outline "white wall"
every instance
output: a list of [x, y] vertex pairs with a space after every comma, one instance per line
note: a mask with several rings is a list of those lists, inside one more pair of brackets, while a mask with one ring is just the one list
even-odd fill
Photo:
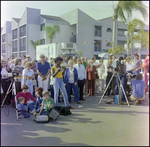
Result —
[[40, 40], [40, 30], [39, 32], [40, 28], [40, 25], [31, 24], [27, 24], [27, 56], [29, 54], [33, 60], [34, 58], [35, 60], [35, 51], [32, 46], [31, 47], [30, 40], [31, 40], [35, 41]]
[[[52, 41], [52, 43], [58, 43], [56, 42], [61, 43], [63, 42], [64, 43], [70, 43], [70, 39], [72, 35], [71, 33], [74, 32], [75, 34], [76, 30], [75, 26], [66, 25], [62, 25], [58, 24], [60, 28], [60, 33], [58, 33], [60, 34], [56, 33], [55, 37]], [[46, 44], [50, 43], [48, 36], [47, 38], [45, 31], [44, 33], [44, 37], [46, 40], [45, 44], [46, 42]], [[50, 23], [46, 23], [46, 25], [53, 25]]]

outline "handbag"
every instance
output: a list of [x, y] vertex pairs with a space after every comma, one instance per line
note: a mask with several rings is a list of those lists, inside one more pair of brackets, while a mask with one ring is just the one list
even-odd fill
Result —
[[95, 85], [96, 87], [100, 86], [100, 80], [98, 79], [95, 80]]
[[36, 118], [34, 120], [35, 122], [40, 123], [48, 123], [49, 121], [49, 119], [48, 115], [36, 115]]
[[71, 114], [71, 112], [69, 108], [69, 107], [55, 106], [56, 109], [59, 110], [59, 115], [64, 115], [65, 116]]
[[48, 113], [48, 115], [52, 120], [56, 120], [59, 116], [59, 113], [57, 109], [55, 108], [51, 108]]
[[37, 81], [36, 83], [35, 77], [32, 81], [32, 85], [35, 86], [37, 86]]

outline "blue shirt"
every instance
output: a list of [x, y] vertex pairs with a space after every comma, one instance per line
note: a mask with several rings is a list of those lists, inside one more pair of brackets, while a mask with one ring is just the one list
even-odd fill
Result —
[[39, 70], [40, 73], [45, 76], [47, 74], [48, 70], [49, 68], [50, 70], [50, 65], [46, 60], [44, 64], [44, 65], [40, 62], [42, 61], [39, 61], [36, 66], [36, 70]]
[[129, 83], [129, 84], [133, 86], [133, 93], [132, 93], [134, 97], [141, 98], [144, 96], [144, 90], [146, 86], [145, 82], [141, 80], [134, 80]]

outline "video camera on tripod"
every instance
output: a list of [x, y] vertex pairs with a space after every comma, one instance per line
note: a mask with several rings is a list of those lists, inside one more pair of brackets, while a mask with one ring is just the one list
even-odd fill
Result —
[[121, 56], [117, 62], [116, 60], [116, 66], [115, 71], [120, 74], [125, 74], [126, 72], [126, 66], [124, 62], [122, 57]]
[[12, 81], [14, 81], [14, 77], [19, 76], [20, 69], [16, 69], [12, 71]]

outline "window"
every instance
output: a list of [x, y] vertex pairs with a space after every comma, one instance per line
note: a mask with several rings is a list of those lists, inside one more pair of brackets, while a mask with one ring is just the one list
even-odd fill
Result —
[[45, 44], [45, 39], [41, 39], [41, 43], [42, 45]]
[[13, 41], [13, 45], [12, 43], [13, 49], [12, 47], [13, 52], [17, 52], [18, 50], [17, 40]]
[[40, 31], [43, 31], [45, 26], [45, 24], [41, 24], [40, 29]]
[[109, 42], [105, 45], [111, 47], [111, 43]]
[[17, 29], [13, 30], [13, 39], [16, 39], [17, 37]]
[[2, 53], [6, 53], [6, 44], [2, 44]]
[[2, 43], [6, 42], [6, 34], [5, 34], [3, 35], [2, 36]]
[[26, 57], [26, 52], [20, 52], [19, 57], [22, 57], [24, 54]]
[[112, 32], [111, 28], [109, 28], [108, 27], [107, 32]]
[[98, 40], [94, 40], [94, 51], [101, 51], [101, 39], [100, 41]]
[[26, 25], [25, 25], [21, 27], [20, 28], [20, 37], [26, 36]]
[[26, 51], [26, 38], [22, 38], [21, 40], [20, 38], [20, 51]]
[[95, 26], [95, 33], [94, 31], [95, 34], [93, 35], [101, 37], [102, 35], [102, 27], [100, 26]]

